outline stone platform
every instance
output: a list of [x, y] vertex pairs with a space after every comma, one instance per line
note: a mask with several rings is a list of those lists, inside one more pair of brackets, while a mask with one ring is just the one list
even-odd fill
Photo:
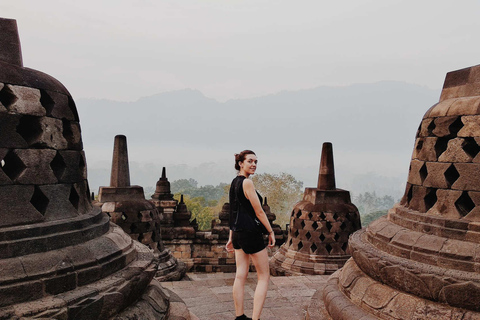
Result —
[[[227, 320], [235, 318], [235, 314], [232, 293], [232, 287], [235, 275], [234, 273], [188, 273], [183, 281], [162, 282], [162, 286], [176, 293], [186, 304], [190, 312], [201, 320]], [[323, 320], [317, 311], [307, 319], [307, 310], [311, 303], [311, 298], [317, 291], [321, 292], [328, 279], [327, 275], [306, 275], [304, 276], [272, 276], [270, 280], [269, 289], [261, 317], [262, 320], [300, 320], [304, 319], [317, 320]], [[253, 296], [256, 284], [256, 273], [249, 273], [245, 290], [245, 314], [251, 317], [253, 304]]]

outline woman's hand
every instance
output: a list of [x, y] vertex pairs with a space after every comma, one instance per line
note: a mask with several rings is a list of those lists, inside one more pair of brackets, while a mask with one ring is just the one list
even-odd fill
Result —
[[231, 240], [231, 238], [229, 238], [229, 239], [225, 246], [226, 251], [232, 253], [230, 252], [234, 252], [233, 244]]
[[269, 233], [268, 238], [268, 247], [273, 247], [275, 244], [275, 235], [272, 229], [272, 232]]

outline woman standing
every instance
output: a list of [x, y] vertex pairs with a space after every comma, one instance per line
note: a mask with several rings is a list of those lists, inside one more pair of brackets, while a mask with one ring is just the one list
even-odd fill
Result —
[[[236, 269], [236, 274], [233, 286], [233, 296], [236, 314], [236, 320], [242, 319], [249, 320], [258, 320], [262, 311], [268, 288], [270, 274], [268, 256], [262, 233], [260, 229], [260, 223], [265, 227], [268, 233], [268, 246], [273, 247], [275, 243], [275, 237], [271, 226], [265, 213], [262, 208], [262, 198], [255, 190], [252, 180], [248, 179], [250, 175], [254, 175], [257, 165], [257, 158], [254, 152], [250, 150], [245, 150], [235, 155], [235, 169], [238, 170], [238, 175], [232, 182], [229, 195], [230, 207], [230, 233], [226, 248], [228, 252], [235, 251]], [[257, 284], [254, 295], [253, 314], [251, 319], [244, 315], [244, 287], [249, 271], [250, 258], [251, 258], [257, 272]]]

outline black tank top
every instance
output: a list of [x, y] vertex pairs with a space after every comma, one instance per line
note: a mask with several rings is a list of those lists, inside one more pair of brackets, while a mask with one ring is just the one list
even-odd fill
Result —
[[[245, 231], [254, 230], [256, 226], [251, 224], [255, 220], [256, 215], [251, 203], [245, 196], [243, 188], [243, 182], [246, 178], [245, 176], [239, 175], [234, 178], [231, 184], [229, 195], [230, 211], [229, 221], [230, 229], [234, 231]], [[258, 192], [256, 192], [258, 197], [261, 205], [263, 203], [263, 199]], [[239, 207], [243, 209], [237, 212]], [[238, 205], [237, 200], [240, 202], [240, 206]], [[250, 217], [244, 216], [246, 215]]]

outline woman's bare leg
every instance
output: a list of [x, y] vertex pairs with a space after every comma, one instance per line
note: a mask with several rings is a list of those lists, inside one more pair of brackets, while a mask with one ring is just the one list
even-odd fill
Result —
[[254, 298], [253, 311], [252, 320], [258, 320], [262, 311], [264, 303], [266, 298], [268, 287], [270, 275], [269, 262], [267, 250], [265, 248], [261, 251], [251, 255], [254, 264], [257, 272], [257, 285], [255, 291]]
[[235, 308], [235, 312], [236, 316], [240, 316], [244, 314], [244, 288], [246, 280], [248, 275], [249, 267], [249, 255], [245, 253], [242, 249], [235, 249], [236, 273], [234, 282], [233, 287], [233, 296]]

